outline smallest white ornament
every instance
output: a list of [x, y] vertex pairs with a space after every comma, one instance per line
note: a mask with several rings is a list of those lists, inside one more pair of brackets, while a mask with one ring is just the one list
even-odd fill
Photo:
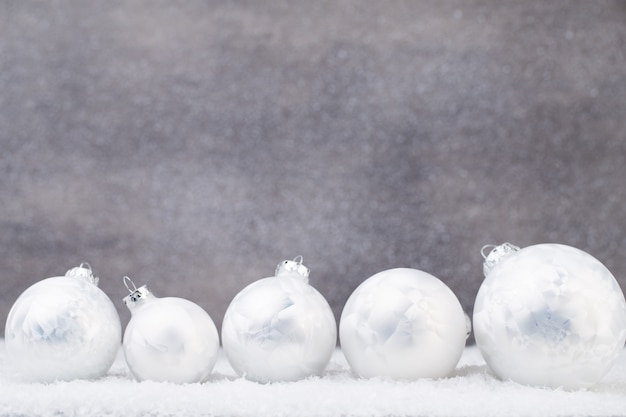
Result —
[[236, 372], [248, 379], [258, 382], [294, 381], [323, 372], [336, 346], [336, 323], [330, 307], [324, 297], [308, 283], [309, 269], [302, 264], [302, 257], [298, 256], [293, 261], [287, 260], [279, 263], [274, 277], [265, 278], [252, 283], [236, 295], [227, 309], [222, 326], [222, 340], [225, 352], [231, 365]]
[[363, 378], [382, 377], [407, 380], [445, 377], [453, 371], [461, 356], [471, 328], [469, 317], [464, 313], [461, 305], [454, 293], [439, 279], [423, 271], [407, 268], [396, 268], [380, 272], [365, 280], [350, 296], [343, 310], [340, 322], [340, 340], [343, 353], [354, 372]]
[[124, 283], [130, 294], [123, 299], [131, 314], [131, 319], [126, 328], [123, 340], [123, 348], [126, 361], [131, 373], [139, 380], [150, 380], [159, 382], [192, 383], [205, 381], [209, 376], [216, 362], [219, 349], [219, 336], [215, 325], [206, 311], [196, 304], [186, 299], [174, 297], [159, 298], [154, 296], [145, 285], [137, 288], [129, 277], [124, 277]]

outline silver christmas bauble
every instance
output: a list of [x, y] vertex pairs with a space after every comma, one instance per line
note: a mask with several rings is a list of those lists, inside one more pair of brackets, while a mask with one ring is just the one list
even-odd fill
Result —
[[324, 297], [308, 283], [309, 270], [301, 262], [301, 256], [291, 261], [285, 261], [278, 265], [275, 276], [259, 280], [245, 287], [231, 302], [225, 314], [222, 329], [222, 339], [224, 350], [231, 365], [238, 374], [256, 382], [294, 381], [322, 373], [328, 363], [336, 345], [336, 323], [330, 307]]
[[349, 298], [342, 312], [339, 329], [341, 348], [349, 364], [355, 373], [363, 378], [386, 377], [397, 379], [439, 378], [447, 376], [453, 371], [463, 352], [469, 329], [462, 307], [454, 293], [439, 279], [423, 271], [407, 268], [396, 268], [380, 272], [372, 276], [359, 285]]
[[473, 322], [476, 342], [488, 366], [498, 377], [529, 385], [574, 389], [591, 386], [603, 377], [623, 350], [626, 334], [626, 305], [622, 291], [610, 271], [598, 260], [584, 251], [562, 244], [538, 244], [521, 249], [508, 243], [494, 248], [486, 258], [484, 268], [486, 277], [480, 288], [475, 302]]
[[91, 268], [87, 263], [70, 270], [63, 276], [48, 278], [34, 284], [22, 293], [11, 308], [6, 322], [5, 335], [8, 362], [19, 379], [35, 382], [48, 382], [56, 380], [89, 379], [103, 376], [113, 364], [120, 346], [121, 336], [121, 326], [118, 314], [113, 304], [106, 294], [97, 287], [98, 278], [93, 276]]
[[[124, 355], [129, 369], [136, 379], [178, 383], [193, 383], [205, 381], [209, 376], [217, 360], [219, 349], [219, 335], [213, 321], [206, 311], [196, 304], [186, 299], [174, 297], [157, 298], [144, 286], [136, 288], [126, 276], [125, 281], [131, 293], [123, 300], [131, 312], [131, 318], [124, 333], [123, 344]], [[132, 290], [127, 284], [132, 284]]]

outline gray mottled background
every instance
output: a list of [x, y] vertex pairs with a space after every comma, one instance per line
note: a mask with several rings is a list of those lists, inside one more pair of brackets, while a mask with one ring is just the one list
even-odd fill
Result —
[[450, 285], [469, 313], [482, 278], [480, 246], [509, 240], [522, 246], [549, 241], [574, 245], [598, 257], [626, 286], [626, 1], [389, 1], [327, 1], [299, 2], [127, 0], [101, 2], [1, 0], [0, 7], [0, 316], [2, 325], [14, 300], [28, 285], [88, 260], [126, 322], [130, 316], [120, 300], [126, 292], [121, 279], [126, 274], [158, 295], [187, 297], [207, 309], [219, 326], [229, 301], [246, 284], [272, 274], [278, 261], [301, 254], [312, 270], [311, 281], [329, 301], [338, 317], [351, 291], [367, 277], [386, 268], [408, 266], [428, 271]]

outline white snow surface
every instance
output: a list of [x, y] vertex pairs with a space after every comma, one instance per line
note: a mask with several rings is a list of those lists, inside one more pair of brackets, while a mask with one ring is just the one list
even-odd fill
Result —
[[46, 384], [16, 382], [11, 378], [6, 358], [4, 342], [0, 339], [0, 416], [243, 416], [537, 416], [599, 416], [626, 415], [626, 351], [622, 353], [617, 363], [600, 383], [590, 389], [573, 391], [523, 386], [509, 381], [498, 380], [488, 370], [477, 348], [473, 346], [467, 347], [453, 375], [443, 379], [402, 382], [380, 379], [358, 379], [351, 371], [340, 349], [336, 350], [323, 376], [290, 383], [259, 384], [237, 377], [222, 352], [210, 379], [205, 383], [178, 385], [169, 383], [137, 382], [132, 378], [121, 353], [105, 377], [97, 380], [85, 381], [58, 382]]

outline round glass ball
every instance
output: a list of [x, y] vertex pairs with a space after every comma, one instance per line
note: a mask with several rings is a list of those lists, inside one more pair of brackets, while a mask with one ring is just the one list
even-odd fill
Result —
[[363, 378], [382, 377], [407, 380], [445, 377], [453, 371], [463, 352], [468, 330], [465, 316], [462, 307], [454, 293], [439, 279], [423, 271], [407, 268], [396, 268], [380, 272], [372, 276], [359, 285], [349, 298], [342, 312], [339, 329], [341, 348], [349, 364], [355, 373]]
[[186, 299], [174, 297], [157, 298], [148, 293], [143, 286], [144, 298], [131, 308], [132, 316], [124, 332], [123, 347], [125, 358], [131, 373], [139, 380], [150, 380], [160, 382], [187, 383], [204, 382], [209, 376], [217, 360], [219, 349], [219, 335], [214, 323], [206, 311], [196, 304]]
[[626, 336], [626, 305], [622, 291], [610, 271], [598, 260], [584, 251], [562, 244], [539, 244], [524, 248], [505, 257], [489, 271], [476, 296], [473, 320], [476, 343], [490, 369], [501, 379], [512, 380], [523, 384], [571, 389], [588, 387], [599, 381], [607, 372], [623, 349]]
[[328, 363], [336, 345], [336, 323], [331, 309], [324, 297], [314, 288], [307, 283], [305, 278], [287, 275], [265, 278], [252, 283], [243, 289], [231, 302], [225, 314], [222, 329], [223, 348], [232, 367], [239, 374], [250, 380], [263, 383], [282, 381], [294, 381], [322, 373]]
[[117, 311], [108, 296], [94, 284], [75, 277], [61, 276], [44, 279], [36, 283], [24, 291], [15, 302], [8, 315], [5, 330], [5, 340], [8, 362], [15, 372], [18, 378], [33, 382], [49, 382], [57, 380], [89, 379], [101, 377], [106, 373], [113, 363], [119, 350], [121, 338], [121, 325]]

